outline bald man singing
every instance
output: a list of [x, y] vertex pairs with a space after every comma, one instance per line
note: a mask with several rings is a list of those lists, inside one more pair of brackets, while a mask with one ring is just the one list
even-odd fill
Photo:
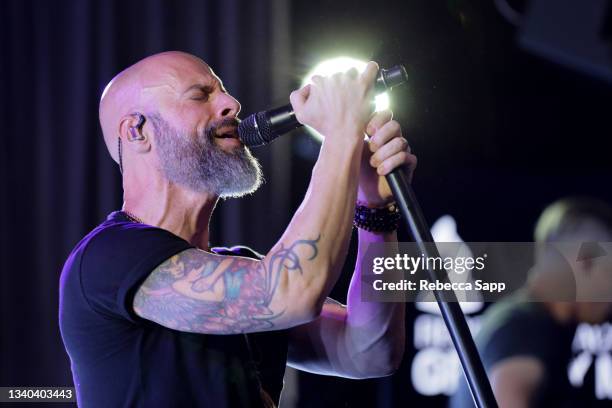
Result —
[[[327, 77], [315, 77], [312, 84], [293, 92], [290, 98], [298, 120], [326, 135], [304, 199], [278, 242], [263, 256], [245, 247], [217, 248], [209, 247], [209, 221], [218, 199], [252, 194], [261, 184], [261, 166], [237, 137], [239, 105], [207, 64], [198, 58], [182, 52], [168, 52], [151, 56], [124, 70], [109, 83], [101, 98], [99, 114], [105, 142], [122, 175], [124, 198], [123, 210], [114, 212], [75, 247], [65, 264], [61, 277], [60, 329], [70, 360], [79, 405], [89, 407], [271, 407], [279, 404], [286, 364], [310, 372], [354, 378], [368, 378], [391, 374], [402, 359], [404, 343], [404, 305], [360, 301], [361, 276], [372, 272], [360, 262], [368, 243], [395, 241], [398, 213], [384, 175], [401, 166], [411, 173], [417, 162], [390, 111], [371, 114], [372, 87], [379, 67], [371, 62], [361, 75], [354, 70]], [[354, 222], [359, 232], [359, 253], [345, 306], [326, 298], [341, 272]]]

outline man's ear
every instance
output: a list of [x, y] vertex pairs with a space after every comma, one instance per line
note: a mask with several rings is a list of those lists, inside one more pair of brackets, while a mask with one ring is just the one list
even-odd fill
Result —
[[144, 128], [146, 117], [140, 113], [136, 112], [124, 116], [120, 122], [119, 130], [121, 138], [126, 142], [126, 148], [134, 149], [138, 152], [145, 152], [150, 150], [150, 140]]

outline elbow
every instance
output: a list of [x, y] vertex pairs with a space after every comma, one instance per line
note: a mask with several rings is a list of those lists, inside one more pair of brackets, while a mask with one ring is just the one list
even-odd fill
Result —
[[377, 363], [365, 367], [352, 377], [356, 379], [368, 379], [385, 377], [393, 375], [398, 371], [401, 364], [401, 359], [398, 360], [386, 361], [381, 361]]
[[395, 374], [399, 368], [399, 364], [396, 365], [392, 364], [387, 364], [380, 362], [376, 363], [372, 363], [367, 366], [363, 366], [359, 369], [353, 369], [350, 373], [342, 375], [348, 378], [360, 380], [367, 379], [372, 379], [390, 376]]
[[286, 266], [282, 269], [277, 286], [280, 300], [284, 306], [285, 313], [292, 316], [292, 325], [296, 325], [308, 323], [319, 318], [328, 295], [334, 282], [330, 282], [329, 278], [334, 272], [332, 266], [321, 260], [315, 265], [309, 265], [309, 271], [304, 270], [302, 273], [296, 273], [295, 268], [291, 269]]
[[321, 299], [317, 294], [316, 291], [312, 291], [311, 288], [300, 287], [302, 288], [292, 288], [286, 292], [283, 298], [285, 314], [291, 316], [291, 326], [305, 324], [317, 319], [321, 315], [325, 298]]
[[285, 299], [285, 303], [288, 309], [291, 310], [291, 314], [297, 318], [301, 324], [307, 323], [316, 319], [321, 315], [326, 297], [321, 283], [316, 280], [308, 280], [302, 279], [291, 282], [286, 286], [286, 291], [287, 295]]
[[355, 359], [356, 363], [358, 361], [358, 368], [354, 374], [354, 378], [364, 379], [390, 376], [396, 373], [402, 365], [405, 347], [404, 342], [397, 342], [384, 348], [373, 349], [368, 354]]
[[387, 376], [395, 374], [399, 369], [401, 365], [403, 360], [404, 350], [404, 343], [398, 349], [392, 353], [387, 360], [387, 363], [384, 371], [381, 376]]
[[391, 352], [386, 356], [382, 356], [381, 360], [379, 365], [375, 367], [375, 371], [371, 373], [373, 377], [383, 377], [392, 375], [396, 373], [399, 369], [403, 360], [404, 348], [402, 344], [401, 350]]
[[306, 295], [302, 297], [301, 305], [302, 315], [305, 322], [309, 322], [317, 319], [321, 315], [325, 298], [322, 299], [318, 296], [311, 295], [311, 296]]

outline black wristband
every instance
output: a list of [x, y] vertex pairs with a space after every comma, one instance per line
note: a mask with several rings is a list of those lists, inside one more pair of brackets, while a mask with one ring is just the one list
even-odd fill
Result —
[[397, 230], [400, 217], [399, 209], [395, 203], [392, 203], [384, 207], [374, 208], [370, 208], [364, 205], [358, 204], [356, 206], [353, 224], [358, 228], [372, 232], [391, 232]]

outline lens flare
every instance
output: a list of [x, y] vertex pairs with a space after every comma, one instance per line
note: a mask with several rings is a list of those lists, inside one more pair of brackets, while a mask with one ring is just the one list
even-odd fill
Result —
[[[367, 64], [365, 61], [350, 57], [339, 57], [323, 61], [314, 67], [305, 77], [302, 83], [303, 86], [311, 82], [311, 78], [315, 75], [325, 76], [329, 76], [339, 72], [345, 72], [352, 68], [356, 68], [359, 72], [363, 72]], [[375, 111], [381, 111], [389, 108], [390, 103], [388, 93], [386, 92], [375, 96]], [[318, 140], [322, 140], [322, 136], [312, 128], [307, 127], [311, 134]]]

